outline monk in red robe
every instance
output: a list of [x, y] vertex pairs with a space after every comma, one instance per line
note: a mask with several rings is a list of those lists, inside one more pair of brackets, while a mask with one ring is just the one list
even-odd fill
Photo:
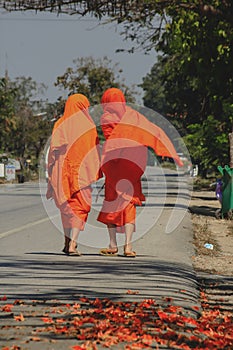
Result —
[[60, 210], [65, 240], [63, 252], [69, 255], [81, 255], [77, 248], [77, 242], [79, 233], [83, 230], [91, 207], [91, 183], [96, 181], [101, 177], [100, 168], [100, 164], [99, 141], [95, 125], [88, 111], [89, 103], [88, 99], [82, 94], [75, 94], [68, 97], [65, 107], [64, 115], [55, 123], [52, 134], [48, 159], [48, 173], [49, 177], [46, 197], [54, 199], [56, 205]]
[[101, 126], [106, 140], [103, 147], [103, 151], [101, 163], [101, 169], [105, 176], [105, 199], [101, 211], [98, 216], [97, 220], [107, 225], [110, 240], [109, 247], [101, 249], [100, 255], [116, 255], [118, 251], [116, 236], [116, 232], [125, 232], [124, 256], [128, 257], [135, 257], [137, 253], [132, 250], [132, 237], [135, 230], [136, 210], [136, 205], [141, 205], [145, 198], [142, 192], [141, 185], [141, 177], [145, 170], [147, 162], [147, 147], [152, 148], [158, 156], [168, 157], [172, 158], [179, 166], [183, 165], [171, 141], [162, 129], [150, 122], [140, 113], [126, 105], [126, 101], [122, 91], [116, 88], [109, 88], [103, 95], [101, 101], [104, 113], [101, 117]]

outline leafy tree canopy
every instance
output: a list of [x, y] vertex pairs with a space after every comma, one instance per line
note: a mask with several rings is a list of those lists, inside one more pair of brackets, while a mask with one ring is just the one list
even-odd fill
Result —
[[209, 18], [201, 16], [194, 12], [181, 10], [173, 16], [172, 21], [168, 23], [157, 48], [161, 53], [156, 63], [141, 85], [145, 92], [144, 102], [147, 106], [155, 109], [170, 118], [184, 136], [194, 161], [199, 163], [204, 170], [213, 165], [223, 165], [229, 163], [229, 156], [228, 135], [232, 130], [233, 110], [233, 82], [232, 78], [233, 70], [233, 29], [230, 22], [213, 16]]
[[[161, 55], [151, 72], [144, 80], [142, 86], [145, 91], [145, 104], [171, 117], [173, 122], [186, 137], [191, 153], [195, 162], [199, 162], [203, 168], [229, 161], [227, 137], [232, 128], [233, 110], [233, 50], [233, 0], [227, 0], [148, 0], [134, 1], [116, 0], [111, 2], [102, 0], [96, 1], [92, 0], [80, 1], [61, 0], [48, 1], [44, 0], [12, 1], [0, 1], [0, 5], [10, 11], [24, 10], [51, 11], [73, 15], [77, 14], [82, 15], [91, 14], [98, 18], [106, 18], [121, 24], [122, 35], [132, 41], [131, 53], [139, 47], [147, 51], [154, 49]], [[233, 158], [230, 163], [233, 164]]]
[[[100, 19], [107, 16], [116, 21], [125, 25], [123, 34], [134, 42], [144, 46], [144, 48], [149, 50], [153, 47], [152, 43], [160, 41], [161, 35], [166, 25], [170, 19], [177, 16], [180, 12], [193, 13], [202, 18], [216, 18], [217, 21], [223, 21], [232, 26], [233, 20], [232, 11], [233, 13], [233, 5], [231, 0], [211, 0], [207, 1], [199, 0], [136, 0], [131, 1], [125, 0], [113, 0], [115, 1], [95, 0], [55, 0], [51, 1], [47, 0], [16, 0], [12, 1], [0, 0], [0, 7], [4, 8], [9, 11], [26, 11], [30, 10], [41, 11], [47, 11], [59, 13], [64, 13], [70, 15], [83, 15], [90, 14]], [[135, 46], [131, 49], [135, 50]]]
[[52, 111], [51, 107], [47, 103], [37, 99], [38, 94], [45, 89], [45, 85], [39, 85], [31, 78], [19, 77], [12, 81], [7, 77], [0, 79], [0, 151], [2, 152], [22, 159], [30, 155], [32, 158], [37, 159], [47, 139], [51, 132], [51, 122], [49, 121]]
[[84, 57], [73, 60], [74, 65], [73, 69], [72, 67], [67, 68], [65, 73], [57, 78], [56, 84], [54, 85], [66, 90], [68, 94], [79, 93], [86, 95], [89, 100], [91, 105], [99, 104], [103, 93], [105, 90], [111, 87], [116, 87], [122, 89], [126, 97], [128, 102], [134, 102], [134, 90], [125, 85], [124, 80], [121, 76], [122, 70], [118, 66], [118, 64], [112, 65], [112, 62], [106, 57], [99, 59], [95, 59], [91, 57]]

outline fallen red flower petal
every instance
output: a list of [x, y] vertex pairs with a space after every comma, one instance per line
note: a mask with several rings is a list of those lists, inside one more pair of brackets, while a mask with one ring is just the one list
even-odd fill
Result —
[[141, 337], [142, 342], [148, 345], [151, 345], [153, 340], [153, 337], [149, 334], [143, 334]]
[[60, 334], [61, 333], [68, 333], [68, 327], [64, 326], [63, 327], [59, 328], [61, 327], [56, 327], [55, 332], [56, 333]]
[[22, 313], [20, 315], [16, 316], [14, 316], [14, 319], [17, 321], [21, 321], [21, 322], [25, 321], [25, 319]]
[[126, 294], [133, 295], [139, 294], [139, 291], [137, 291], [127, 290]]
[[2, 312], [11, 312], [12, 311], [12, 307], [15, 305], [12, 304], [7, 304], [5, 305], [1, 308]]
[[37, 337], [33, 337], [29, 339], [32, 341], [41, 341], [41, 338]]
[[59, 319], [56, 319], [56, 323], [63, 323], [67, 321], [63, 318]]
[[53, 319], [52, 318], [44, 317], [42, 318], [41, 318], [44, 323], [54, 323]]
[[192, 306], [191, 308], [196, 311], [199, 311], [200, 309], [200, 307], [198, 306]]

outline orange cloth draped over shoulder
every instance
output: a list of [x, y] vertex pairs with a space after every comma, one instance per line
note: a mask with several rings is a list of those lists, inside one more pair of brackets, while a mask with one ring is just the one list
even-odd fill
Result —
[[49, 177], [47, 195], [47, 199], [53, 198], [56, 204], [64, 215], [68, 216], [76, 213], [82, 219], [86, 220], [88, 211], [90, 211], [90, 197], [86, 190], [90, 184], [97, 180], [101, 177], [100, 166], [100, 162], [99, 141], [95, 125], [88, 112], [89, 102], [87, 98], [81, 94], [75, 94], [68, 97], [65, 107], [64, 115], [55, 123], [52, 134], [48, 159], [48, 173]]
[[114, 88], [109, 88], [103, 95], [101, 102], [103, 107], [104, 113], [101, 118], [101, 124], [104, 135], [106, 139], [103, 149], [101, 164], [101, 168], [106, 177], [105, 182], [105, 199], [98, 220], [106, 224], [110, 223], [120, 227], [129, 222], [134, 223], [136, 214], [135, 205], [142, 205], [141, 201], [146, 200], [141, 189], [141, 177], [144, 173], [147, 161], [147, 147], [151, 147], [157, 155], [169, 157], [173, 158], [180, 167], [184, 165], [178, 156], [173, 144], [163, 130], [149, 121], [141, 114], [126, 105], [125, 98], [121, 90]]

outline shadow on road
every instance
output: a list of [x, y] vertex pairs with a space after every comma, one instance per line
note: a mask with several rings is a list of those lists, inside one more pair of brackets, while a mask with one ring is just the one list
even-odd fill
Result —
[[[73, 301], [77, 298], [84, 296], [91, 299], [100, 298], [108, 298], [112, 300], [125, 301], [140, 301], [146, 299], [154, 299], [159, 302], [170, 302], [182, 306], [191, 311], [193, 305], [197, 305], [198, 295], [198, 289], [196, 275], [188, 265], [158, 260], [148, 256], [139, 256], [135, 259], [126, 258], [122, 256], [116, 257], [101, 257], [96, 254], [87, 254], [80, 257], [69, 257], [47, 252], [32, 252], [27, 254], [27, 258], [23, 259], [18, 257], [2, 257], [2, 267], [0, 287], [9, 300], [13, 299], [28, 300], [52, 300], [57, 299], [61, 301]], [[32, 255], [38, 256], [33, 260]]]

